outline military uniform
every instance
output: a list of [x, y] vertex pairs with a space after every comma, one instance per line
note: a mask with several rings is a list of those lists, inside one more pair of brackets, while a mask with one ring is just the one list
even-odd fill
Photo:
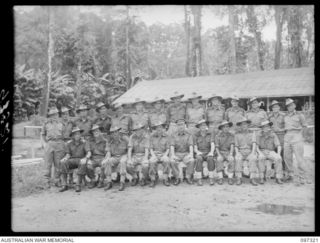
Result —
[[48, 181], [48, 184], [51, 176], [51, 169], [53, 165], [55, 170], [54, 177], [57, 183], [59, 181], [60, 177], [60, 162], [63, 157], [64, 157], [65, 153], [65, 144], [63, 140], [63, 126], [62, 122], [57, 119], [51, 119], [49, 118], [47, 122], [44, 123], [42, 130], [42, 136], [45, 136], [45, 140], [47, 143], [45, 149], [45, 163], [46, 161], [45, 177]]
[[128, 148], [129, 138], [128, 136], [124, 134], [120, 134], [118, 138], [113, 135], [110, 135], [106, 143], [106, 153], [110, 152], [111, 157], [107, 159], [105, 164], [104, 165], [104, 169], [107, 183], [112, 181], [112, 170], [119, 166], [120, 175], [120, 179], [123, 183], [125, 182], [126, 174], [126, 170], [127, 152]]
[[236, 107], [231, 107], [226, 110], [225, 115], [225, 119], [228, 121], [233, 123], [233, 125], [230, 129], [230, 132], [234, 134], [238, 131], [238, 126], [237, 128], [236, 124], [241, 118], [245, 116], [245, 110], [242, 108], [238, 106], [234, 106]]
[[224, 120], [225, 114], [225, 108], [220, 105], [221, 106], [216, 106], [208, 107], [207, 111], [206, 112], [206, 120], [208, 121], [209, 125], [209, 130], [212, 132], [217, 133], [219, 124]]
[[186, 172], [186, 179], [190, 179], [194, 171], [194, 158], [190, 156], [189, 150], [190, 146], [193, 146], [193, 138], [191, 134], [187, 131], [185, 130], [181, 132], [177, 131], [172, 135], [170, 145], [174, 147], [174, 151], [175, 156], [179, 159], [175, 160], [171, 160], [171, 166], [173, 174], [173, 175], [176, 179], [178, 178], [182, 180], [183, 178], [183, 172], [182, 168], [185, 166], [187, 167]]
[[205, 118], [205, 111], [202, 105], [198, 103], [196, 107], [188, 108], [186, 110], [186, 119], [188, 130], [192, 135], [198, 132], [199, 130], [196, 126], [197, 123], [201, 120]]
[[150, 128], [154, 126], [157, 122], [161, 122], [165, 124], [167, 124], [167, 115], [164, 109], [159, 110], [155, 110], [155, 109], [151, 111], [149, 115], [149, 126]]
[[93, 124], [97, 124], [99, 126], [100, 130], [103, 134], [103, 135], [106, 140], [108, 133], [109, 135], [111, 124], [111, 117], [107, 116], [103, 117], [100, 114], [100, 116], [96, 118], [93, 122]]
[[148, 131], [149, 123], [149, 115], [146, 111], [140, 112], [135, 111], [131, 113], [130, 116], [132, 120], [132, 127], [134, 127], [138, 124], [143, 124], [145, 127], [146, 131]]
[[152, 149], [155, 155], [155, 157], [153, 156], [149, 159], [150, 163], [149, 173], [149, 177], [154, 181], [156, 178], [157, 171], [161, 171], [164, 180], [167, 180], [170, 168], [170, 161], [168, 155], [164, 156], [166, 152], [170, 149], [170, 140], [169, 135], [165, 132], [160, 133], [160, 134], [156, 131], [155, 131], [151, 134], [150, 139], [150, 149]]
[[247, 112], [245, 117], [249, 120], [251, 121], [251, 125], [249, 127], [257, 130], [261, 130], [260, 126], [261, 122], [268, 119], [267, 113], [262, 109], [258, 108], [256, 109], [252, 109]]
[[283, 149], [284, 146], [284, 138], [285, 132], [284, 128], [285, 126], [284, 121], [285, 113], [281, 112], [276, 113], [272, 112], [271, 112], [268, 117], [269, 121], [273, 123], [272, 128], [272, 129], [277, 136], [279, 140], [280, 144]]
[[[271, 169], [271, 165], [273, 162], [275, 166], [275, 170], [276, 178], [281, 179], [283, 174], [282, 167], [282, 160], [281, 156], [277, 153], [275, 151], [278, 146], [280, 146], [280, 144], [279, 140], [277, 136], [274, 132], [270, 131], [266, 133], [262, 131], [258, 137], [257, 138], [257, 146], [258, 144], [259, 149], [262, 153], [263, 154], [258, 156], [259, 164], [259, 168], [266, 167], [267, 167], [267, 171], [266, 176], [268, 179], [270, 174]], [[264, 178], [264, 170], [260, 170], [260, 178]], [[266, 164], [267, 160], [271, 160], [271, 163]]]
[[295, 111], [285, 115], [284, 120], [285, 125], [284, 148], [284, 159], [286, 167], [286, 171], [288, 172], [289, 176], [294, 176], [293, 158], [293, 154], [295, 155], [299, 172], [299, 177], [304, 180], [306, 171], [303, 155], [304, 155], [304, 146], [302, 133], [302, 129], [307, 126], [305, 118], [303, 114], [299, 114]]
[[79, 116], [74, 122], [76, 126], [83, 130], [82, 136], [83, 136], [85, 140], [89, 141], [90, 140], [92, 136], [91, 135], [90, 130], [92, 127], [93, 121], [88, 118], [82, 119]]
[[139, 136], [135, 133], [132, 134], [129, 139], [128, 148], [132, 148], [132, 164], [127, 162], [127, 171], [134, 179], [138, 179], [136, 174], [138, 171], [140, 179], [146, 179], [148, 175], [149, 166], [149, 162], [148, 159], [145, 159], [145, 150], [150, 148], [150, 139], [148, 134], [145, 130], [141, 136]]
[[207, 161], [208, 165], [209, 173], [209, 177], [213, 179], [213, 171], [215, 166], [213, 156], [210, 156], [209, 153], [211, 150], [211, 143], [214, 142], [214, 134], [208, 131], [204, 134], [201, 133], [201, 131], [196, 132], [193, 137], [194, 145], [197, 146], [198, 151], [202, 152], [202, 154], [200, 155], [196, 155], [196, 160], [195, 158], [196, 163], [195, 168], [195, 178], [197, 179], [201, 179], [202, 177], [203, 161]]
[[72, 129], [74, 126], [75, 125], [71, 118], [70, 118], [66, 120], [65, 119], [61, 119], [61, 121], [63, 125], [63, 132], [62, 130], [63, 135], [63, 139], [66, 143], [67, 142], [71, 140], [71, 137], [70, 137]]
[[120, 115], [122, 116], [116, 116], [112, 117], [111, 124], [111, 126], [120, 126], [121, 128], [120, 132], [128, 135], [130, 134], [132, 125], [132, 120], [130, 116], [125, 114]]
[[184, 103], [183, 103], [176, 104], [170, 104], [167, 109], [167, 120], [169, 123], [168, 134], [171, 135], [175, 132], [177, 131], [177, 127], [176, 122], [178, 119], [185, 119], [186, 113], [186, 106]]

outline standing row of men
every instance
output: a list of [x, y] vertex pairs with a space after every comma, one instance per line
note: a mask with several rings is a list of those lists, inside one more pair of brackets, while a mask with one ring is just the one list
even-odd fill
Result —
[[190, 99], [192, 106], [187, 108], [181, 101], [184, 95], [175, 91], [171, 99], [174, 103], [163, 109], [164, 100], [156, 97], [152, 103], [155, 109], [148, 114], [144, 109], [145, 101], [138, 99], [134, 102], [135, 112], [128, 114], [124, 114], [124, 105], [115, 105], [115, 117], [108, 116], [106, 106], [102, 103], [98, 103], [97, 108], [100, 117], [93, 120], [87, 116], [87, 107], [82, 105], [77, 109], [78, 117], [74, 120], [68, 119], [68, 109], [61, 108], [61, 119], [58, 118], [58, 109], [50, 109], [49, 118], [43, 128], [43, 138], [47, 143], [45, 154], [47, 163], [46, 177], [49, 183], [51, 168], [54, 163], [56, 184], [62, 181], [62, 191], [67, 189], [67, 176], [73, 168], [78, 168], [78, 176], [75, 190], [79, 191], [82, 179], [86, 174], [91, 180], [89, 187], [96, 186], [95, 167], [102, 167], [97, 187], [103, 187], [106, 180], [106, 189], [112, 188], [111, 173], [119, 165], [120, 179], [120, 190], [124, 189], [125, 178], [127, 173], [132, 176], [132, 185], [138, 184], [138, 177], [141, 185], [145, 184], [148, 176], [151, 180], [151, 186], [155, 186], [155, 181], [158, 170], [164, 179], [164, 184], [169, 185], [168, 174], [171, 169], [174, 179], [174, 184], [178, 185], [183, 178], [184, 168], [186, 166], [186, 181], [191, 184], [193, 175], [202, 186], [202, 175], [203, 161], [207, 162], [210, 184], [214, 184], [214, 169], [218, 174], [218, 184], [223, 183], [223, 172], [227, 175], [229, 184], [233, 184], [233, 176], [236, 176], [236, 184], [240, 185], [242, 174], [250, 175], [250, 180], [253, 185], [264, 182], [264, 178], [270, 177], [271, 166], [275, 167], [277, 183], [282, 183], [282, 163], [281, 152], [284, 147], [284, 159], [285, 179], [291, 181], [294, 174], [292, 157], [294, 153], [300, 169], [299, 182], [304, 183], [304, 172], [302, 128], [307, 126], [303, 115], [296, 112], [294, 102], [290, 99], [286, 99], [287, 114], [280, 112], [279, 102], [273, 101], [271, 105], [272, 112], [268, 117], [265, 111], [259, 108], [259, 102], [257, 98], [250, 99], [251, 108], [247, 113], [239, 105], [239, 99], [235, 96], [231, 98], [232, 107], [226, 110], [221, 105], [222, 96], [213, 95], [209, 100], [211, 104], [206, 110], [200, 103], [202, 97], [194, 93]]

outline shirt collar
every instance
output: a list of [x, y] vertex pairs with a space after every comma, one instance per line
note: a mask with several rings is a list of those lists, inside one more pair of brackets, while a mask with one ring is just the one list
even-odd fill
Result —
[[289, 113], [287, 114], [291, 116], [296, 114], [296, 110], [292, 111], [294, 112], [287, 112]]

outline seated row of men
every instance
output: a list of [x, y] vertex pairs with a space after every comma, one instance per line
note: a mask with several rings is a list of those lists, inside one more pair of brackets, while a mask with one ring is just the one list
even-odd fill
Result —
[[[214, 184], [213, 175], [214, 169], [218, 174], [219, 178], [218, 183], [222, 182], [223, 161], [227, 162], [227, 169], [225, 173], [230, 177], [229, 184], [233, 183], [232, 177], [235, 173], [237, 184], [241, 184], [241, 172], [248, 173], [239, 161], [247, 161], [250, 172], [251, 183], [256, 185], [256, 177], [261, 183], [266, 165], [270, 171], [271, 164], [263, 165], [266, 157], [275, 163], [280, 160], [281, 167], [275, 164], [275, 170], [278, 171], [276, 181], [281, 184], [282, 158], [277, 156], [281, 154], [281, 148], [284, 148], [284, 157], [286, 177], [291, 181], [293, 177], [292, 155], [294, 152], [299, 165], [303, 170], [303, 147], [300, 129], [306, 125], [303, 115], [295, 113], [295, 104], [290, 98], [285, 102], [289, 112], [287, 116], [280, 112], [279, 102], [273, 101], [271, 105], [273, 112], [268, 118], [264, 110], [260, 109], [257, 97], [250, 99], [251, 108], [247, 113], [238, 105], [239, 99], [233, 96], [231, 100], [232, 107], [225, 111], [221, 106], [221, 96], [213, 95], [209, 100], [212, 105], [205, 110], [199, 104], [200, 96], [194, 93], [190, 100], [194, 106], [187, 108], [181, 102], [182, 95], [175, 91], [172, 97], [173, 103], [166, 110], [162, 110], [164, 100], [157, 97], [151, 102], [154, 106], [154, 111], [148, 114], [143, 111], [144, 100], [137, 99], [134, 104], [136, 111], [131, 114], [123, 114], [123, 105], [115, 106], [116, 115], [112, 118], [108, 116], [106, 106], [101, 102], [96, 106], [100, 116], [93, 120], [87, 117], [88, 108], [81, 104], [77, 111], [79, 116], [76, 120], [71, 122], [68, 118], [68, 109], [62, 108], [62, 119], [58, 120], [58, 109], [49, 110], [49, 120], [43, 126], [43, 138], [47, 143], [45, 154], [47, 167], [45, 175], [49, 182], [52, 164], [56, 169], [55, 178], [58, 182], [63, 167], [59, 163], [65, 155], [66, 142], [70, 140], [70, 134], [75, 139], [75, 133], [73, 128], [77, 127], [81, 132], [82, 141], [86, 146], [85, 154], [87, 159], [81, 159], [87, 165], [77, 171], [93, 178], [96, 158], [100, 158], [103, 169], [100, 178], [106, 177], [107, 183], [106, 189], [110, 187], [109, 178], [106, 171], [106, 161], [110, 160], [109, 156], [105, 149], [104, 141], [113, 141], [112, 137], [117, 133], [119, 138], [126, 137], [128, 147], [117, 153], [125, 156], [126, 166], [119, 170], [123, 182], [124, 170], [133, 176], [133, 184], [137, 183], [138, 175], [141, 185], [145, 183], [146, 174], [150, 179], [153, 186], [156, 172], [153, 165], [159, 163], [151, 162], [160, 157], [152, 149], [129, 145], [129, 139], [134, 144], [135, 138], [149, 137], [148, 144], [152, 144], [150, 140], [154, 135], [150, 132], [160, 126], [166, 135], [169, 144], [162, 157], [169, 160], [168, 165], [163, 166], [163, 176], [165, 185], [170, 182], [166, 180], [168, 167], [175, 179], [174, 184], [179, 184], [183, 175], [182, 165], [186, 166], [186, 181], [192, 183], [193, 170], [195, 170], [194, 177], [201, 186], [202, 161], [207, 160], [209, 172], [210, 184]], [[264, 126], [269, 128], [264, 143], [258, 142], [262, 123], [266, 122], [269, 117], [270, 122]], [[219, 142], [230, 144], [228, 149], [219, 149]], [[132, 165], [136, 161], [141, 161], [133, 169], [127, 165]], [[191, 137], [192, 145], [187, 143], [187, 137]], [[231, 127], [228, 131], [222, 132], [227, 125]], [[183, 121], [183, 131], [178, 129]], [[97, 142], [94, 134], [99, 133]], [[125, 188], [123, 183], [119, 188]], [[62, 161], [69, 161], [68, 157]], [[186, 143], [183, 147], [181, 141]], [[217, 142], [215, 139], [221, 136]], [[230, 163], [233, 157], [234, 162]], [[169, 145], [174, 143], [178, 145]], [[280, 147], [278, 143], [280, 139]], [[268, 150], [272, 152], [264, 152]]]

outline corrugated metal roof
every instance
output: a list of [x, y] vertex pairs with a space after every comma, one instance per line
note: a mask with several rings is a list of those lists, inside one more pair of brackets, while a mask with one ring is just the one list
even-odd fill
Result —
[[150, 102], [156, 95], [169, 101], [174, 91], [177, 90], [185, 95], [184, 100], [191, 96], [191, 92], [196, 92], [204, 97], [209, 97], [214, 93], [226, 98], [233, 94], [237, 95], [240, 98], [249, 98], [254, 96], [261, 97], [284, 97], [305, 96], [314, 95], [314, 68], [297, 68], [293, 69], [283, 69], [268, 71], [263, 71], [244, 73], [229, 75], [222, 75], [180, 78], [176, 79], [154, 80], [145, 80], [140, 82], [114, 101], [113, 103], [132, 103], [136, 97], [142, 98]]

